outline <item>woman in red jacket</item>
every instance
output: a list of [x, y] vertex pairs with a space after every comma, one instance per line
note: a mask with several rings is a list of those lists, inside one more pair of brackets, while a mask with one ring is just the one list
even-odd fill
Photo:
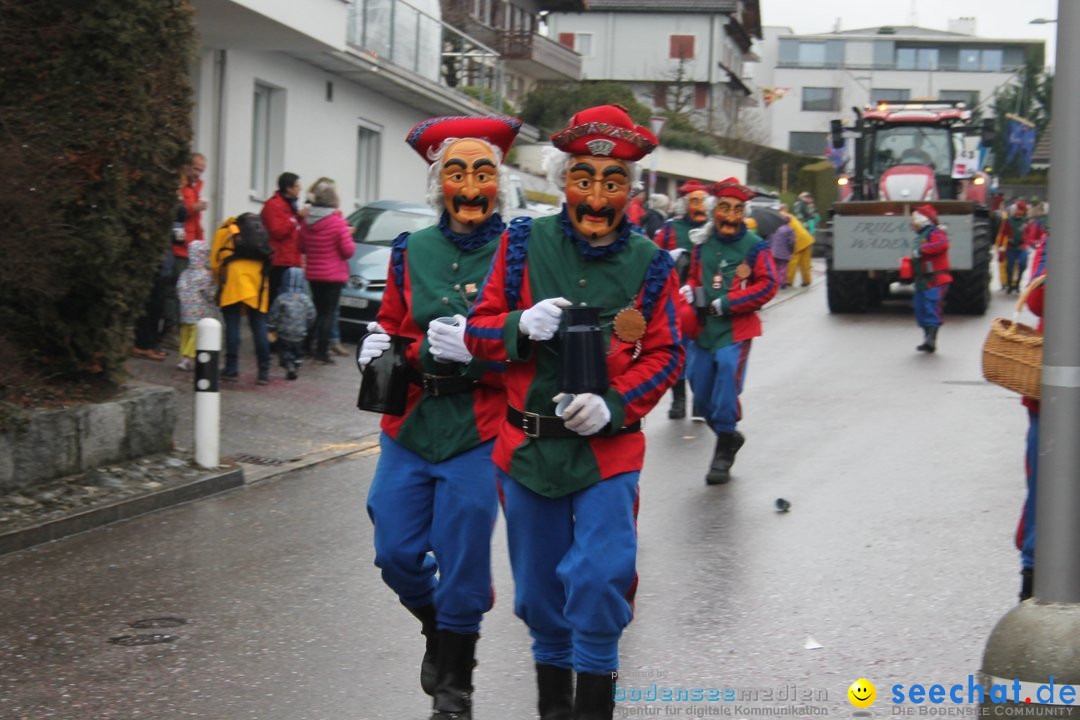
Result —
[[297, 208], [301, 187], [299, 176], [290, 172], [284, 172], [277, 178], [278, 190], [265, 202], [260, 217], [268, 233], [272, 250], [271, 266], [269, 278], [270, 286], [270, 302], [276, 297], [285, 271], [291, 267], [302, 267], [303, 263], [299, 245], [299, 231], [307, 210]]
[[348, 224], [338, 209], [339, 201], [334, 181], [327, 178], [321, 178], [312, 186], [308, 196], [312, 206], [308, 211], [304, 224], [299, 233], [300, 250], [305, 255], [305, 275], [310, 285], [317, 314], [315, 329], [315, 360], [323, 364], [334, 364], [334, 360], [328, 354], [331, 327], [342, 288], [349, 277], [348, 259], [355, 253], [355, 246]]

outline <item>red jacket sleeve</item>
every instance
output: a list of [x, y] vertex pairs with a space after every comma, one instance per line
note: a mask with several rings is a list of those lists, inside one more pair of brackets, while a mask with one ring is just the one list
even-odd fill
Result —
[[298, 226], [290, 209], [276, 194], [265, 202], [260, 215], [262, 221], [272, 241], [276, 242], [294, 235], [298, 232]]
[[761, 241], [757, 246], [754, 260], [749, 277], [735, 283], [721, 299], [721, 312], [726, 315], [756, 312], [775, 296], [778, 287], [777, 274], [773, 258], [765, 242]]
[[680, 340], [679, 322], [677, 317], [678, 279], [673, 269], [668, 275], [650, 318], [637, 355], [624, 371], [612, 377], [611, 386], [605, 399], [612, 412], [611, 428], [616, 428], [639, 421], [656, 405], [670, 386], [677, 380], [684, 361], [684, 350]]

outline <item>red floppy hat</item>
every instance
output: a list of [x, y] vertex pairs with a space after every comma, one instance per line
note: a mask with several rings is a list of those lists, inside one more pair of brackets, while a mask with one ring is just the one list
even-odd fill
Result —
[[449, 116], [432, 118], [416, 125], [407, 135], [406, 142], [427, 161], [431, 160], [427, 153], [433, 148], [437, 148], [448, 138], [470, 138], [484, 140], [499, 148], [505, 157], [518, 134], [523, 121], [516, 118], [498, 115], [490, 116]]
[[931, 205], [922, 205], [914, 209], [914, 211], [924, 216], [934, 225], [938, 225], [939, 223], [937, 212]]
[[728, 178], [714, 183], [710, 189], [711, 194], [717, 197], [732, 197], [744, 202], [748, 201], [756, 195], [754, 191], [743, 185], [734, 177]]
[[687, 195], [692, 192], [699, 191], [709, 191], [709, 185], [696, 179], [691, 179], [678, 186], [677, 191], [679, 195]]
[[567, 128], [551, 137], [553, 145], [563, 152], [573, 155], [605, 156], [628, 161], [637, 161], [654, 150], [658, 143], [656, 137], [647, 129], [634, 123], [624, 108], [616, 105], [603, 105], [580, 111], [571, 118]]

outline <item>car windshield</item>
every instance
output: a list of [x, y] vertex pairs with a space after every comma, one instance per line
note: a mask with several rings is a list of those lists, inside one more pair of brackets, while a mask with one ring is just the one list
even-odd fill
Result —
[[413, 232], [433, 224], [434, 220], [433, 216], [383, 208], [366, 207], [359, 210], [355, 218], [355, 231], [353, 236], [354, 242], [389, 246], [395, 238], [403, 232]]
[[952, 163], [952, 144], [949, 131], [945, 128], [913, 126], [884, 127], [877, 131], [871, 161], [874, 173], [879, 175], [886, 170], [896, 165], [907, 164], [920, 164], [930, 166], [936, 174], [950, 174]]

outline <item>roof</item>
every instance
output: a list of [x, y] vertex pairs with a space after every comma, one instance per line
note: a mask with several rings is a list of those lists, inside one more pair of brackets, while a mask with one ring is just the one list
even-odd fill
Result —
[[846, 35], [892, 35], [915, 36], [932, 36], [937, 37], [946, 36], [972, 38], [972, 35], [915, 26], [901, 26], [889, 25], [847, 30], [843, 30], [827, 34]]
[[1051, 160], [1052, 126], [1048, 126], [1042, 134], [1033, 151], [1031, 160], [1033, 164], [1042, 165], [1049, 165]]

